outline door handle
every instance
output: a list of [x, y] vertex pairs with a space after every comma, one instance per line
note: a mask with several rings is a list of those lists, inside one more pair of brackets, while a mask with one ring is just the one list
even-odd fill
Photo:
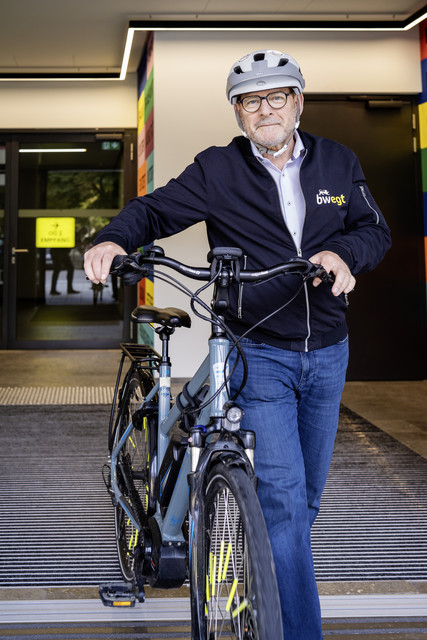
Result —
[[29, 253], [29, 249], [21, 249], [13, 247], [12, 247], [11, 251], [12, 255], [11, 259], [11, 263], [13, 266], [16, 262], [16, 260], [15, 255], [18, 253]]
[[29, 253], [29, 249], [20, 249], [13, 247], [12, 248], [12, 255], [15, 255], [17, 253]]

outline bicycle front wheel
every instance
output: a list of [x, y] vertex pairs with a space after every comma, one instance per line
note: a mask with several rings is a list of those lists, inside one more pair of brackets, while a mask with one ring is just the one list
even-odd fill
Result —
[[197, 569], [192, 572], [192, 579], [200, 583], [192, 586], [198, 591], [197, 620], [193, 620], [193, 637], [208, 640], [231, 638], [242, 640], [280, 640], [283, 636], [280, 605], [274, 563], [264, 520], [257, 496], [249, 477], [241, 468], [218, 463], [214, 466], [209, 475], [200, 515], [196, 545]]
[[[146, 523], [152, 511], [151, 478], [150, 466], [155, 445], [156, 427], [149, 418], [144, 418], [141, 423], [128, 436], [120, 452], [118, 459], [118, 481], [122, 495], [137, 516], [141, 527]], [[114, 439], [114, 448], [118, 444], [126, 430], [135, 412], [140, 409], [147, 395], [154, 385], [153, 377], [145, 372], [134, 372], [130, 377], [123, 396]], [[135, 579], [134, 569], [135, 553], [139, 538], [138, 531], [120, 504], [115, 506], [115, 522], [116, 540], [119, 562], [122, 574], [126, 581], [131, 582]]]

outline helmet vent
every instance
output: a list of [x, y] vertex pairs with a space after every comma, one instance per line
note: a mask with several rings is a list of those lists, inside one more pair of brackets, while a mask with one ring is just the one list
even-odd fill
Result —
[[233, 70], [234, 72], [234, 73], [238, 74], [242, 74], [243, 72], [241, 67], [240, 66], [236, 66], [236, 68], [235, 66]]
[[253, 56], [254, 61], [261, 61], [265, 59], [265, 54], [263, 53], [258, 53]]
[[278, 67], [281, 67], [286, 65], [287, 63], [288, 65], [289, 60], [286, 58], [281, 58], [278, 64]]

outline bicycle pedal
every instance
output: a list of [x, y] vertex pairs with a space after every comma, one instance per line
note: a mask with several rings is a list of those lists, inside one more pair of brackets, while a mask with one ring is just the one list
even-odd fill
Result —
[[145, 594], [143, 590], [137, 593], [134, 586], [130, 583], [124, 583], [99, 585], [99, 595], [104, 606], [115, 607], [134, 607], [136, 601], [143, 602], [145, 601]]

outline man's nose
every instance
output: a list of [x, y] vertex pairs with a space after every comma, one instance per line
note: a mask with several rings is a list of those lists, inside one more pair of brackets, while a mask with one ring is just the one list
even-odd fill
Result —
[[267, 99], [266, 95], [265, 97], [261, 97], [261, 104], [259, 110], [261, 113], [266, 114], [271, 113], [272, 111], [272, 109], [267, 100]]

